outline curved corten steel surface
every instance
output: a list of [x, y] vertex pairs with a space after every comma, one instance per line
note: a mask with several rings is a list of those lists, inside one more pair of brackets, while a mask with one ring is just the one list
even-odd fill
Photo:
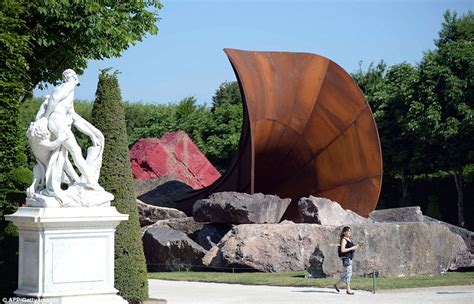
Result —
[[259, 192], [293, 198], [292, 204], [284, 217], [297, 220], [297, 199], [309, 195], [325, 197], [338, 202], [344, 207], [365, 216], [375, 208], [380, 194], [382, 173], [382, 161], [379, 137], [371, 110], [359, 88], [349, 74], [331, 60], [315, 54], [304, 53], [244, 51], [232, 49], [225, 49], [238, 79], [244, 103], [244, 124], [238, 152], [227, 172], [211, 186], [193, 192], [183, 201], [189, 205], [198, 199], [219, 191]]

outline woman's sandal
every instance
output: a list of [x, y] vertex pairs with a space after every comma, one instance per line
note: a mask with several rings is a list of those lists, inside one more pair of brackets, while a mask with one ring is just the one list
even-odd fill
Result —
[[340, 291], [336, 284], [333, 285], [333, 286], [338, 293], [340, 292]]
[[349, 295], [354, 295], [354, 292], [351, 292], [347, 291], [345, 292]]

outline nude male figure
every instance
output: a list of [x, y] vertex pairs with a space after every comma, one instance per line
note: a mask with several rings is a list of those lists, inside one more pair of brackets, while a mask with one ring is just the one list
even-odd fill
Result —
[[56, 139], [71, 155], [76, 166], [82, 175], [81, 178], [85, 179], [85, 186], [95, 190], [103, 190], [94, 178], [93, 174], [88, 164], [82, 155], [81, 149], [77, 142], [71, 129], [73, 124], [77, 129], [91, 138], [93, 146], [97, 146], [104, 142], [103, 135], [88, 122], [76, 113], [73, 106], [74, 96], [74, 89], [80, 83], [76, 74], [72, 69], [68, 69], [63, 72], [63, 77], [64, 83], [56, 87], [50, 97], [45, 111], [41, 119], [46, 119], [48, 128], [51, 133]]

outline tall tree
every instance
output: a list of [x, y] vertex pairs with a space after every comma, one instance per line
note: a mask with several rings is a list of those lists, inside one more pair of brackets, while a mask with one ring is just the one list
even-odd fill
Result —
[[458, 17], [456, 13], [448, 11], [444, 14], [444, 22], [436, 42], [437, 50], [426, 52], [420, 65], [420, 101], [428, 108], [434, 109], [429, 113], [424, 113], [425, 117], [432, 116], [436, 121], [436, 125], [431, 128], [431, 135], [430, 142], [433, 151], [437, 151], [435, 162], [439, 169], [447, 171], [453, 175], [457, 190], [458, 224], [464, 227], [464, 205], [463, 200], [464, 170], [467, 165], [474, 162], [474, 146], [473, 142], [474, 134], [474, 15], [471, 11], [464, 16]]
[[212, 98], [213, 101], [212, 106], [212, 112], [218, 107], [224, 104], [242, 105], [242, 99], [239, 86], [237, 82], [233, 81], [234, 82], [226, 82], [222, 83], [216, 91], [214, 96]]
[[205, 136], [207, 144], [205, 150], [206, 155], [216, 167], [219, 171], [224, 172], [231, 161], [238, 148], [243, 121], [243, 109], [242, 98], [238, 82], [235, 81], [231, 82], [224, 82], [219, 87], [212, 98], [213, 101], [211, 110], [212, 114], [211, 124], [208, 129]]
[[395, 175], [400, 178], [402, 187], [402, 193], [400, 205], [409, 205], [408, 188], [409, 182], [414, 174], [419, 173], [423, 170], [425, 156], [423, 146], [419, 139], [420, 134], [413, 134], [410, 130], [410, 125], [417, 122], [421, 117], [407, 115], [416, 105], [416, 85], [418, 81], [418, 72], [416, 68], [406, 62], [398, 65], [393, 66], [388, 69], [383, 81], [374, 95], [374, 100], [377, 108], [374, 114], [376, 118], [382, 145], [384, 162], [384, 167], [390, 174]]
[[[86, 68], [88, 60], [101, 60], [100, 59], [120, 56], [121, 52], [142, 39], [147, 33], [156, 34], [158, 29], [155, 23], [159, 20], [157, 13], [162, 7], [161, 3], [157, 0], [120, 1], [110, 0], [57, 1], [53, 0], [33, 1], [26, 1], [22, 0], [17, 2], [18, 9], [17, 20], [24, 25], [22, 35], [26, 36], [29, 44], [28, 51], [23, 54], [29, 69], [30, 78], [23, 78], [25, 87], [28, 91], [33, 89], [36, 85], [48, 82], [53, 83], [61, 79], [61, 74], [64, 69], [71, 68], [80, 74]], [[10, 4], [2, 5], [2, 10], [7, 9]]]
[[113, 204], [119, 212], [129, 214], [129, 220], [121, 223], [117, 228], [115, 242], [115, 287], [119, 290], [121, 295], [131, 303], [139, 303], [148, 298], [148, 289], [146, 263], [143, 251], [136, 201], [134, 191], [134, 183], [129, 159], [128, 140], [126, 129], [124, 109], [122, 102], [120, 90], [116, 74], [109, 74], [105, 69], [100, 75], [92, 112], [92, 123], [103, 132], [105, 139], [105, 144], [102, 167], [99, 182], [105, 190], [111, 192], [115, 197]]
[[362, 68], [362, 61], [359, 62], [359, 68], [357, 72], [351, 74], [352, 78], [355, 80], [371, 106], [374, 113], [378, 106], [375, 102], [374, 98], [377, 91], [378, 92], [382, 84], [386, 74], [387, 70], [387, 64], [382, 60], [374, 66], [371, 62], [365, 72]]
[[213, 109], [212, 118], [209, 122], [209, 126], [204, 131], [203, 137], [204, 139], [205, 147], [203, 151], [209, 159], [216, 167], [219, 171], [224, 172], [238, 149], [243, 121], [243, 111], [242, 104], [223, 103]]
[[430, 117], [423, 115], [434, 109], [430, 108], [426, 109], [423, 104], [419, 102], [418, 97], [419, 73], [417, 68], [407, 63], [403, 63], [389, 67], [382, 61], [375, 66], [371, 63], [365, 72], [359, 67], [359, 71], [352, 75], [363, 91], [373, 111], [378, 128], [381, 141], [384, 164], [384, 175], [391, 180], [401, 180], [401, 198], [398, 205], [409, 205], [410, 201], [408, 187], [414, 174], [428, 173], [432, 172], [431, 163], [429, 157], [428, 145], [426, 139], [430, 137], [431, 127], [435, 124]]

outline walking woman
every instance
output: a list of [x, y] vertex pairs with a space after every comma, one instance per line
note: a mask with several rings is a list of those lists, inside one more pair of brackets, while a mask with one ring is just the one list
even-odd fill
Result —
[[359, 245], [355, 245], [350, 239], [352, 234], [350, 227], [345, 226], [342, 230], [340, 234], [339, 251], [339, 255], [342, 261], [344, 269], [344, 273], [340, 280], [333, 285], [337, 292], [341, 291], [340, 290], [338, 285], [342, 282], [346, 284], [346, 293], [350, 295], [354, 294], [350, 287], [350, 282], [352, 275], [352, 260], [355, 250], [359, 248]]

